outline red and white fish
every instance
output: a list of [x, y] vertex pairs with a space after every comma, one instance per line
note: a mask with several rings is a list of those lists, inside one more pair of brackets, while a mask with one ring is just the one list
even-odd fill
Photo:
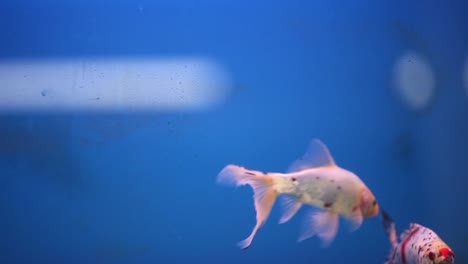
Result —
[[391, 252], [386, 261], [385, 264], [453, 264], [455, 259], [454, 253], [446, 243], [440, 239], [434, 231], [421, 225], [414, 223], [410, 224], [410, 228], [403, 232], [400, 237], [401, 242], [398, 242], [396, 229], [394, 224], [389, 215], [382, 209], [382, 217], [384, 226], [392, 247]]
[[303, 204], [311, 205], [323, 209], [318, 212], [309, 212], [307, 216], [299, 238], [299, 242], [315, 235], [320, 237], [326, 246], [332, 242], [337, 232], [340, 215], [351, 221], [353, 225], [352, 230], [356, 230], [362, 223], [364, 218], [372, 217], [378, 214], [379, 207], [374, 196], [367, 186], [355, 174], [336, 165], [326, 146], [320, 140], [312, 140], [305, 155], [291, 165], [288, 173], [265, 173], [234, 165], [227, 165], [219, 174], [217, 178], [218, 183], [238, 186], [248, 184], [253, 188], [256, 213], [256, 224], [249, 237], [237, 244], [243, 249], [248, 248], [257, 232], [266, 221], [276, 198], [281, 194], [284, 198], [284, 213], [279, 223], [284, 223], [291, 219]]

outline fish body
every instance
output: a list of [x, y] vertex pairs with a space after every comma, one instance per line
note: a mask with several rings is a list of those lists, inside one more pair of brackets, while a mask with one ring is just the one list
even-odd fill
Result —
[[403, 232], [400, 237], [400, 241], [398, 241], [396, 229], [394, 224], [390, 217], [386, 212], [382, 210], [383, 223], [392, 246], [391, 251], [385, 263], [386, 264], [453, 264], [455, 260], [454, 253], [446, 243], [432, 230], [419, 224], [414, 223], [410, 224], [410, 228]]
[[297, 172], [277, 175], [283, 179], [276, 179], [279, 183], [274, 187], [278, 194], [285, 194], [294, 197], [298, 202], [314, 206], [332, 211], [348, 217], [359, 217], [363, 213], [358, 211], [360, 198], [363, 193], [368, 191], [367, 186], [353, 173], [337, 166], [327, 166], [323, 167], [307, 169]]
[[325, 246], [330, 244], [336, 235], [338, 228], [339, 216], [343, 216], [352, 222], [353, 226], [352, 230], [356, 230], [362, 223], [363, 219], [377, 215], [380, 210], [373, 194], [358, 176], [351, 172], [336, 165], [326, 146], [320, 140], [312, 140], [304, 156], [293, 163], [287, 173], [278, 173], [274, 172], [266, 173], [249, 169], [235, 165], [228, 165], [218, 174], [217, 183], [236, 185], [250, 185], [254, 191], [254, 200], [257, 217], [257, 222], [249, 237], [239, 243], [240, 247], [244, 249], [249, 247], [256, 233], [267, 219], [273, 205], [278, 196], [283, 197], [283, 214], [279, 223], [284, 223], [291, 219], [304, 204], [323, 209], [318, 212], [308, 212], [298, 241], [302, 241], [315, 235], [321, 238]]

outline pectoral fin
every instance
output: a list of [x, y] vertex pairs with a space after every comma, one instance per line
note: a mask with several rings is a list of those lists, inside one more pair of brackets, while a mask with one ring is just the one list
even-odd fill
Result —
[[339, 218], [338, 214], [328, 211], [322, 211], [318, 212], [310, 211], [306, 216], [298, 241], [302, 241], [316, 235], [322, 240], [322, 246], [325, 247], [329, 246], [334, 239], [336, 235], [338, 228]]
[[357, 211], [350, 217], [345, 218], [348, 220], [349, 224], [349, 231], [352, 232], [358, 229], [361, 225], [363, 221], [363, 217], [361, 211]]

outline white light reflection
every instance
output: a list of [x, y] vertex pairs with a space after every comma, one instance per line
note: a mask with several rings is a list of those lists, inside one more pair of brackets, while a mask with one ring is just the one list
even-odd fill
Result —
[[421, 110], [427, 107], [434, 95], [435, 89], [435, 80], [432, 69], [428, 61], [423, 56], [413, 52], [408, 52], [400, 57], [396, 62], [394, 68], [394, 84], [400, 98], [410, 107], [416, 110]]
[[205, 58], [180, 58], [156, 59], [105, 59], [83, 60], [27, 61], [0, 62], [0, 111], [14, 112], [19, 111], [108, 111], [119, 110], [158, 111], [201, 110], [213, 107], [222, 102], [229, 93], [231, 85], [229, 73], [219, 64]]
[[463, 81], [465, 88], [466, 94], [468, 97], [468, 56], [465, 61], [465, 63], [463, 71]]

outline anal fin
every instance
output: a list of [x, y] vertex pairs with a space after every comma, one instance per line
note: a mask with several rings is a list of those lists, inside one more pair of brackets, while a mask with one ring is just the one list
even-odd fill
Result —
[[283, 196], [281, 201], [283, 209], [283, 214], [279, 221], [280, 224], [286, 223], [288, 221], [295, 215], [297, 211], [301, 208], [302, 204], [292, 197], [288, 196]]
[[322, 240], [322, 246], [325, 247], [329, 246], [334, 239], [338, 230], [339, 218], [338, 214], [334, 213], [330, 211], [311, 211], [308, 212], [301, 231], [298, 241], [302, 241], [316, 235]]

